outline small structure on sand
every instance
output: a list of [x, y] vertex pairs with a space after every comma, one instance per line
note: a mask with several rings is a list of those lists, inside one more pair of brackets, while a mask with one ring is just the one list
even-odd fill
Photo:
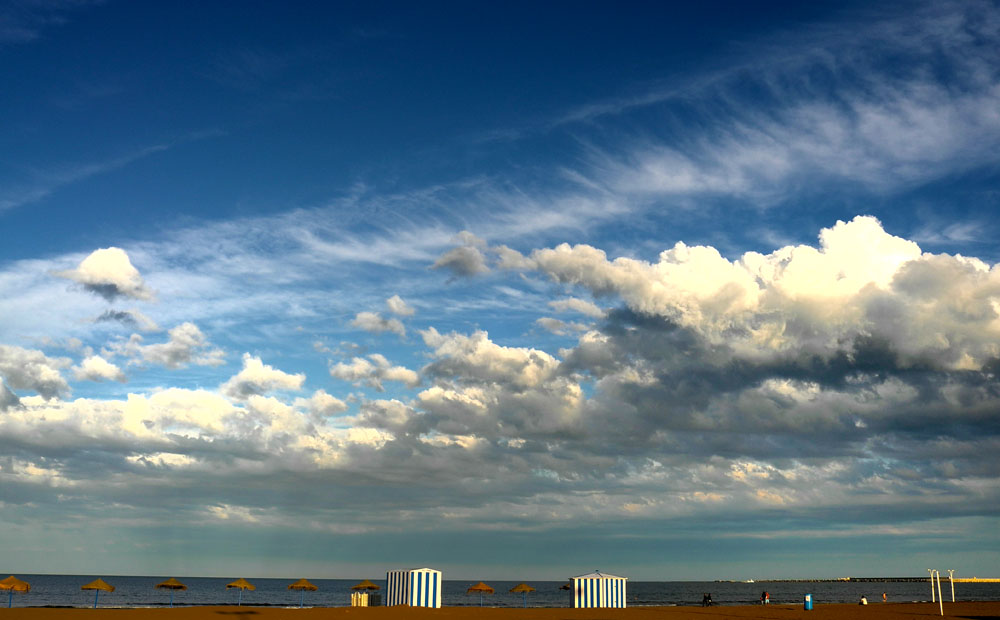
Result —
[[385, 602], [385, 606], [406, 605], [413, 607], [422, 607], [441, 608], [441, 586], [442, 576], [441, 572], [430, 568], [420, 568], [418, 569], [396, 570], [387, 572], [386, 582], [387, 584]]
[[351, 587], [351, 606], [356, 607], [362, 607], [377, 606], [381, 605], [381, 595], [376, 591], [380, 590], [380, 586], [367, 579]]
[[594, 571], [595, 572], [570, 578], [573, 608], [626, 608], [626, 578]]

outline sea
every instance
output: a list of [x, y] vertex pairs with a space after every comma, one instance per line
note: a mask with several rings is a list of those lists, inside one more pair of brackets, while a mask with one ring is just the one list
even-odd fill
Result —
[[[768, 591], [771, 604], [802, 604], [806, 594], [811, 594], [814, 606], [826, 603], [856, 603], [864, 594], [872, 605], [881, 603], [884, 591], [889, 602], [931, 601], [931, 587], [929, 581], [883, 581], [863, 582], [829, 581], [703, 582], [689, 581], [655, 582], [629, 580], [627, 587], [627, 606], [700, 606], [704, 594], [710, 594], [716, 605], [758, 605], [762, 591]], [[116, 588], [113, 593], [99, 592], [99, 607], [139, 608], [169, 606], [171, 597], [170, 591], [153, 589], [155, 585], [165, 580], [164, 576], [51, 575], [17, 574], [31, 585], [30, 593], [14, 593], [10, 602], [16, 607], [92, 607], [96, 594], [80, 587], [100, 577]], [[257, 590], [242, 592], [242, 605], [296, 607], [335, 607], [349, 606], [351, 587], [363, 579], [309, 579], [319, 590], [301, 593], [286, 588], [299, 578], [248, 578]], [[571, 606], [570, 593], [559, 588], [567, 581], [537, 581], [527, 582], [537, 590], [524, 596], [508, 591], [519, 583], [514, 581], [488, 581], [496, 594], [483, 596], [482, 605], [490, 607], [531, 607], [554, 608]], [[178, 577], [189, 589], [173, 593], [173, 606], [212, 605], [238, 605], [239, 591], [225, 586], [236, 578]], [[467, 594], [466, 589], [478, 581], [444, 580], [441, 588], [444, 606], [480, 606], [480, 594]], [[1000, 583], [955, 583], [955, 601], [1000, 601]], [[951, 600], [950, 584], [944, 579], [941, 585], [945, 603]], [[9, 593], [0, 591], [0, 607], [7, 607]], [[384, 589], [386, 581], [371, 579]]]

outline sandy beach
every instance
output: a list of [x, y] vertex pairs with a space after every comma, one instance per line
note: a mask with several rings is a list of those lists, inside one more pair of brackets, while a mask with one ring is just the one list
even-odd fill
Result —
[[[340, 608], [296, 608], [209, 606], [123, 609], [57, 608], [17, 608], [0, 610], [0, 617], [12, 620], [138, 620], [148, 618], [156, 620], [224, 620], [229, 619], [278, 620], [290, 619], [381, 620], [461, 620], [474, 618], [492, 620], [726, 620], [741, 618], [752, 620], [930, 620], [940, 617], [938, 604], [929, 603], [874, 603], [867, 606], [848, 604], [816, 605], [812, 611], [805, 611], [800, 605], [685, 607], [634, 607], [626, 609], [509, 608], [449, 607], [435, 609], [402, 607]], [[969, 620], [1000, 620], [1000, 602], [959, 602], [944, 604], [945, 617]]]

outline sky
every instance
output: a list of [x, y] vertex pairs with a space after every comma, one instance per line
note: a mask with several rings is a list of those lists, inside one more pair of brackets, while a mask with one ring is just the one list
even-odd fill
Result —
[[452, 579], [561, 579], [596, 569], [643, 581], [922, 575], [928, 566], [966, 576], [1000, 576], [1000, 10], [998, 2], [400, 3], [199, 3], [62, 0], [0, 1], [0, 430], [0, 570], [5, 572], [375, 579], [389, 569], [432, 566]]

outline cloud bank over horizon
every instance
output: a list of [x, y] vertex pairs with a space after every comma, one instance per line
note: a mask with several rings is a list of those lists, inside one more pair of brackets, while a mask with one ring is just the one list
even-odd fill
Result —
[[[878, 526], [905, 521], [912, 526], [943, 516], [964, 519], [989, 517], [1000, 497], [993, 481], [1000, 472], [991, 455], [1000, 445], [995, 413], [1000, 405], [996, 373], [1000, 365], [1000, 267], [970, 257], [922, 252], [918, 244], [888, 233], [874, 217], [860, 216], [819, 231], [818, 244], [788, 246], [727, 260], [715, 248], [677, 243], [652, 262], [608, 255], [594, 246], [565, 244], [531, 251], [520, 262], [524, 276], [550, 280], [575, 297], [553, 299], [547, 307], [582, 311], [589, 327], [557, 351], [497, 343], [486, 330], [442, 332], [432, 326], [419, 330], [424, 367], [412, 371], [375, 352], [330, 364], [330, 377], [344, 381], [339, 393], [321, 376], [285, 372], [246, 352], [240, 370], [215, 388], [153, 387], [116, 398], [68, 398], [67, 375], [78, 380], [126, 382], [122, 369], [100, 356], [50, 359], [43, 351], [4, 346], [6, 360], [0, 367], [8, 393], [0, 419], [5, 485], [19, 501], [5, 500], [5, 513], [24, 526], [72, 497], [116, 506], [122, 518], [143, 521], [167, 506], [137, 489], [166, 484], [173, 491], [163, 499], [184, 518], [251, 525], [297, 519], [298, 507], [274, 505], [267, 489], [283, 480], [335, 488], [346, 480], [363, 477], [366, 512], [312, 496], [308, 507], [320, 532], [329, 524], [361, 535], [436, 528], [444, 512], [450, 527], [471, 531], [504, 528], [543, 532], [570, 522], [601, 527], [610, 521], [671, 524], [693, 519], [738, 521], [744, 536], [768, 536], [773, 511], [805, 521], [819, 510], [845, 511]], [[223, 364], [223, 352], [191, 353], [207, 344], [196, 325], [185, 323], [171, 330], [166, 344], [142, 345], [137, 334], [106, 349], [132, 360], [179, 370], [188, 364]], [[387, 399], [352, 391], [360, 385], [384, 392], [386, 381], [401, 387]], [[94, 470], [87, 455], [101, 454], [102, 468]], [[850, 528], [827, 516], [825, 528]], [[108, 467], [121, 482], [107, 486]], [[401, 485], [412, 495], [400, 501]]]

